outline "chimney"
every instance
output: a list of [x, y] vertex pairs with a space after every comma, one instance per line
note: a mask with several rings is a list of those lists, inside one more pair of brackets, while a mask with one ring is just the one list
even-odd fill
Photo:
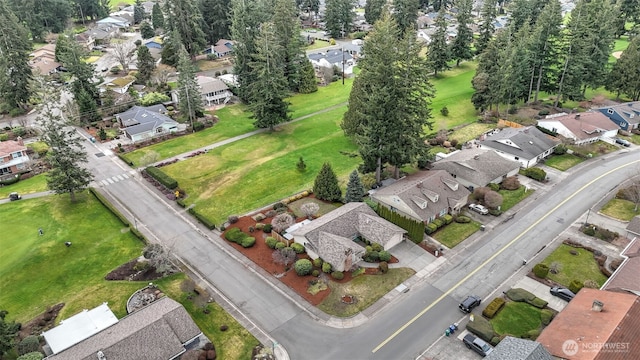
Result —
[[24, 143], [22, 137], [18, 136], [16, 139], [17, 143], [22, 146], [24, 146]]
[[477, 153], [476, 156], [475, 154], [473, 158], [476, 160], [480, 159], [479, 158], [479, 156]]
[[580, 118], [580, 114], [576, 114], [575, 117], [575, 119], [579, 120]]
[[423, 184], [423, 182], [421, 181], [417, 183], [416, 186], [418, 188], [422, 188]]
[[604, 303], [596, 299], [595, 299], [592, 304], [592, 311], [599, 312], [601, 312], [604, 306]]

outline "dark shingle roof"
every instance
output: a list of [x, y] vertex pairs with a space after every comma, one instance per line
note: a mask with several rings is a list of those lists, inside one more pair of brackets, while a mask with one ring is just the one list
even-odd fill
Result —
[[636, 124], [640, 123], [640, 101], [636, 101], [634, 102], [629, 102], [615, 105], [611, 106], [608, 106], [598, 109], [606, 115], [608, 115], [606, 110], [611, 109], [624, 119], [630, 124]]
[[155, 105], [153, 106], [145, 107], [135, 106], [125, 112], [114, 115], [116, 118], [120, 119], [127, 133], [133, 135], [150, 131], [159, 126], [166, 123], [175, 125], [179, 124], [161, 113], [162, 112], [166, 113], [166, 110], [163, 105]]
[[481, 145], [525, 159], [533, 159], [557, 145], [558, 141], [552, 139], [533, 126], [520, 128], [505, 128], [493, 135], [489, 136], [484, 140], [480, 141]]
[[510, 336], [507, 336], [499, 343], [489, 355], [484, 358], [488, 360], [552, 360], [553, 358], [545, 348], [540, 343], [526, 339], [515, 338]]
[[477, 148], [462, 150], [434, 163], [431, 169], [438, 170], [444, 170], [451, 174], [479, 185], [484, 186], [495, 179], [505, 175], [514, 170], [520, 168], [520, 162], [509, 160], [490, 150], [485, 150]]
[[626, 228], [626, 230], [637, 235], [640, 235], [640, 215], [636, 216], [629, 222], [629, 223]]

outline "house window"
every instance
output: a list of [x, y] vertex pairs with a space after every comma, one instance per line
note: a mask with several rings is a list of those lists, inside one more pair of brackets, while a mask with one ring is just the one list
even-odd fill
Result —
[[163, 132], [164, 129], [162, 127], [158, 127], [156, 130], [157, 133], [159, 133]]
[[0, 175], [5, 174], [10, 174], [12, 173], [11, 169], [7, 167], [8, 168], [0, 168]]
[[26, 167], [25, 163], [20, 163], [16, 165], [17, 170], [24, 170]]
[[16, 152], [12, 154], [12, 158], [19, 158], [23, 156], [22, 152]]
[[613, 114], [614, 113], [613, 109], [608, 109], [607, 112], [609, 114]]

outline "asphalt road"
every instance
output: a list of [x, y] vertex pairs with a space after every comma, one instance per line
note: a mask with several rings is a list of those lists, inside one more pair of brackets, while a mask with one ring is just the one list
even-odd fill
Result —
[[327, 317], [308, 309], [309, 305], [266, 281], [266, 277], [227, 246], [214, 232], [204, 231], [193, 223], [183, 209], [175, 208], [146, 186], [133, 171], [125, 166], [114, 155], [96, 156], [102, 152], [95, 145], [85, 141], [91, 159], [89, 166], [95, 174], [101, 190], [115, 201], [145, 234], [168, 247], [172, 252], [196, 269], [205, 281], [213, 285], [243, 313], [247, 315], [249, 323], [248, 328], [265, 344], [275, 341], [284, 346], [292, 359], [413, 359], [440, 337], [447, 325], [459, 321], [463, 315], [457, 310], [457, 303], [470, 292], [485, 298], [504, 281], [522, 266], [522, 259], [530, 259], [544, 246], [550, 242], [594, 203], [619, 183], [635, 172], [640, 161], [635, 151], [607, 155], [600, 159], [593, 159], [572, 170], [576, 174], [555, 185], [549, 193], [532, 195], [535, 201], [520, 209], [512, 220], [488, 229], [482, 238], [464, 248], [458, 250], [428, 279], [392, 300], [392, 304], [384, 308], [359, 327], [348, 328], [327, 326]]

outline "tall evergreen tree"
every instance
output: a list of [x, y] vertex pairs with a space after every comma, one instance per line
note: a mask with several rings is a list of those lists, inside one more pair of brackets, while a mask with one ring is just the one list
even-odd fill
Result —
[[560, 41], [560, 34], [562, 23], [561, 8], [559, 0], [550, 0], [544, 8], [539, 16], [531, 35], [529, 43], [529, 55], [531, 56], [532, 68], [528, 94], [527, 99], [537, 103], [539, 91], [555, 91], [557, 82], [559, 65], [558, 60], [558, 56]]
[[520, 100], [526, 100], [528, 95], [531, 71], [531, 58], [528, 50], [528, 46], [527, 42], [530, 36], [531, 29], [529, 23], [525, 21], [516, 35], [511, 37], [509, 46], [504, 52], [505, 56], [502, 65], [502, 74], [501, 95], [499, 101], [502, 103], [514, 105]]
[[300, 83], [298, 90], [299, 94], [300, 93], [306, 94], [316, 92], [318, 89], [317, 82], [315, 74], [315, 70], [313, 66], [310, 61], [308, 61], [305, 56], [305, 61], [302, 62], [301, 70]]
[[147, 39], [151, 38], [155, 36], [155, 32], [152, 26], [149, 22], [145, 21], [143, 21], [140, 26], [140, 32], [143, 39]]
[[340, 201], [342, 197], [342, 195], [336, 175], [331, 167], [330, 163], [324, 163], [314, 182], [313, 191], [317, 199], [333, 202]]
[[82, 140], [76, 133], [75, 129], [71, 128], [63, 121], [59, 115], [54, 115], [51, 109], [48, 107], [39, 119], [42, 132], [41, 140], [49, 145], [49, 150], [47, 156], [47, 162], [51, 166], [51, 170], [47, 174], [47, 184], [49, 188], [57, 194], [63, 194], [68, 193], [72, 202], [76, 202], [76, 193], [85, 189], [93, 179], [93, 175], [81, 165], [88, 162], [86, 151], [82, 145]]
[[367, 23], [373, 25], [380, 17], [382, 13], [386, 0], [366, 0], [364, 8], [365, 13], [364, 16]]
[[469, 25], [472, 20], [471, 15], [473, 0], [461, 0], [456, 18], [457, 22], [457, 34], [451, 45], [451, 58], [456, 60], [456, 66], [458, 66], [462, 60], [469, 60], [473, 58], [473, 54], [471, 50], [471, 46], [473, 39], [473, 33]]
[[72, 0], [76, 3], [72, 6], [73, 10], [78, 9], [77, 14], [78, 18], [87, 17], [93, 20], [101, 19], [108, 16], [110, 9], [109, 0]]
[[29, 55], [32, 50], [31, 44], [29, 40], [27, 30], [20, 24], [18, 19], [8, 5], [5, 0], [0, 0], [0, 95], [7, 104], [13, 108], [25, 108], [27, 105], [32, 92], [29, 84], [32, 77], [31, 67], [29, 65]]
[[262, 23], [260, 34], [256, 41], [257, 51], [254, 57], [255, 61], [251, 65], [256, 77], [255, 81], [249, 85], [250, 102], [249, 107], [253, 113], [254, 125], [259, 128], [267, 128], [274, 130], [276, 125], [290, 120], [289, 113], [288, 104], [284, 99], [288, 96], [287, 85], [287, 80], [285, 76], [282, 62], [282, 58], [279, 57], [282, 52], [282, 48], [278, 42], [273, 23]]
[[34, 41], [40, 42], [44, 42], [43, 36], [48, 32], [59, 33], [63, 32], [72, 14], [71, 3], [67, 0], [21, 0], [19, 1], [13, 1], [9, 4], [22, 24], [28, 28]]
[[183, 46], [180, 42], [180, 35], [175, 31], [173, 31], [164, 37], [163, 46], [161, 52], [161, 63], [169, 66], [176, 67], [178, 63], [178, 57], [180, 49]]
[[228, 39], [230, 36], [230, 28], [231, 22], [229, 17], [231, 0], [199, 0], [199, 6], [203, 19], [203, 30], [205, 34], [207, 42], [210, 44], [214, 44], [221, 39]]
[[189, 119], [192, 125], [194, 120], [203, 115], [204, 111], [199, 86], [196, 79], [196, 75], [197, 69], [193, 64], [185, 49], [181, 48], [179, 52], [178, 59], [177, 69], [179, 73], [177, 82], [178, 88], [178, 97], [179, 101], [178, 106], [180, 113], [187, 119]]
[[353, 8], [355, 3], [354, 0], [325, 0], [326, 7], [325, 10], [325, 27], [327, 31], [332, 38], [341, 38], [346, 36], [352, 29], [354, 16]]
[[486, 110], [492, 111], [494, 105], [498, 105], [502, 98], [503, 70], [502, 65], [506, 56], [505, 52], [508, 47], [510, 39], [510, 34], [506, 29], [498, 32], [496, 37], [490, 41], [487, 47], [480, 57], [478, 67], [475, 75], [472, 81], [472, 85], [475, 91], [471, 100], [477, 110], [483, 112]]
[[345, 203], [354, 202], [362, 202], [364, 197], [366, 194], [357, 170], [354, 170], [350, 175], [345, 194]]
[[134, 4], [134, 24], [138, 24], [143, 21], [145, 17], [145, 13], [143, 5], [141, 0], [136, 0]]
[[180, 37], [180, 41], [192, 59], [203, 50], [206, 44], [205, 34], [202, 30], [201, 25], [203, 21], [200, 11], [194, 0], [174, 0], [165, 2], [165, 14], [170, 25], [171, 30], [177, 31]]
[[621, 93], [624, 94], [634, 101], [640, 100], [640, 36], [634, 36], [627, 48], [621, 55], [614, 65], [609, 75], [606, 89], [616, 93], [618, 99]]
[[484, 50], [492, 38], [495, 31], [494, 21], [495, 21], [497, 15], [496, 6], [496, 2], [492, 0], [488, 0], [483, 3], [480, 15], [481, 19], [481, 22], [479, 26], [479, 36], [476, 41], [476, 54], [481, 54]]
[[152, 73], [155, 69], [155, 60], [152, 56], [149, 50], [146, 46], [142, 45], [137, 48], [137, 64], [138, 72], [137, 77], [138, 83], [142, 84], [146, 84], [150, 81]]
[[516, 34], [525, 23], [529, 23], [532, 16], [532, 0], [514, 0], [512, 4], [510, 16], [509, 21], [509, 25], [511, 28], [511, 32]]
[[277, 41], [282, 50], [282, 59], [284, 74], [287, 79], [289, 91], [298, 92], [300, 87], [303, 70], [303, 65], [309, 61], [305, 54], [302, 42], [300, 38], [300, 26], [297, 19], [295, 3], [294, 0], [275, 0], [273, 20]]
[[154, 29], [164, 28], [164, 16], [163, 12], [159, 3], [154, 3], [153, 7], [152, 8], [152, 24]]
[[447, 43], [447, 25], [444, 10], [442, 6], [435, 21], [435, 25], [436, 29], [428, 46], [427, 57], [429, 67], [437, 77], [438, 72], [449, 69], [448, 61], [450, 60], [450, 49]]
[[399, 34], [402, 35], [409, 29], [414, 30], [416, 27], [417, 23], [416, 23], [418, 15], [419, 4], [418, 0], [393, 0], [394, 16], [399, 30]]

